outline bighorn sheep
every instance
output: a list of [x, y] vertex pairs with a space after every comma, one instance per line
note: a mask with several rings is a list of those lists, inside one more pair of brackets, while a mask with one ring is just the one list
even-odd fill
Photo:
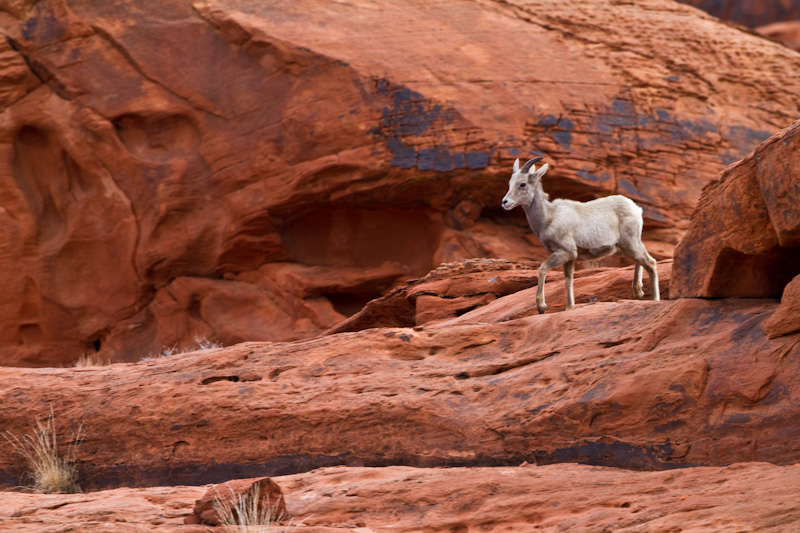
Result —
[[544, 313], [547, 307], [544, 295], [545, 276], [548, 270], [563, 265], [564, 269], [567, 301], [566, 311], [574, 307], [573, 280], [575, 261], [598, 259], [618, 252], [636, 261], [632, 292], [636, 299], [643, 299], [644, 293], [642, 286], [642, 269], [646, 269], [650, 277], [653, 300], [660, 300], [656, 261], [648, 253], [640, 239], [643, 225], [642, 210], [631, 199], [618, 195], [604, 197], [585, 202], [557, 199], [550, 202], [542, 188], [541, 179], [549, 167], [545, 164], [537, 170], [534, 164], [543, 158], [538, 157], [529, 161], [520, 169], [519, 158], [515, 161], [508, 191], [501, 203], [506, 211], [520, 205], [524, 207], [530, 227], [542, 244], [552, 254], [539, 266], [536, 305], [539, 313]]

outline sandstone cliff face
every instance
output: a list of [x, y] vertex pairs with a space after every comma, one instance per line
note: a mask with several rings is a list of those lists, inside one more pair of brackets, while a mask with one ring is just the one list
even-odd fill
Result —
[[750, 27], [756, 27], [783, 21], [800, 19], [800, 0], [782, 0], [778, 1], [766, 0], [678, 0], [684, 3], [694, 6], [724, 20], [729, 20]]
[[[546, 289], [554, 311], [540, 316], [533, 307], [530, 263], [488, 260], [445, 266], [373, 303], [349, 323], [355, 330], [292, 343], [247, 343], [134, 363], [81, 369], [0, 369], [2, 415], [0, 431], [25, 432], [35, 418], [54, 413], [62, 435], [84, 422], [87, 437], [77, 450], [83, 490], [114, 489], [85, 495], [11, 494], [0, 503], [1, 529], [28, 531], [55, 524], [89, 528], [115, 520], [126, 521], [132, 531], [201, 531], [205, 526], [193, 525], [192, 509], [208, 487], [116, 488], [126, 486], [199, 484], [271, 474], [284, 496], [287, 510], [310, 533], [398, 531], [544, 530], [567, 531], [686, 529], [788, 531], [800, 524], [795, 494], [800, 456], [800, 376], [799, 281], [749, 268], [745, 283], [727, 285], [716, 280], [718, 264], [769, 266], [768, 259], [794, 249], [798, 210], [774, 208], [796, 201], [794, 149], [797, 124], [776, 135], [706, 188], [673, 264], [658, 264], [671, 293], [695, 286], [695, 270], [682, 268], [692, 256], [705, 286], [758, 289], [771, 298], [680, 298], [658, 302], [628, 300], [632, 269], [587, 269], [575, 281], [579, 304], [571, 312], [558, 312], [563, 300], [562, 280], [553, 275]], [[0, 485], [19, 485], [23, 469], [11, 449], [0, 447]], [[726, 246], [759, 261], [706, 261]], [[303, 277], [284, 264], [274, 278], [301, 287]], [[781, 250], [745, 249], [743, 243], [770, 243]], [[333, 282], [320, 274], [318, 284]]]
[[717, 22], [687, 6], [660, 0], [634, 3], [559, 1], [472, 2], [458, 5], [398, 2], [342, 4], [182, 1], [136, 4], [52, 0], [9, 3], [0, 14], [1, 43], [0, 140], [2, 243], [0, 254], [0, 337], [3, 365], [66, 365], [85, 352], [128, 362], [165, 347], [187, 347], [199, 336], [230, 345], [243, 340], [283, 341], [305, 338], [324, 331], [406, 278], [422, 276], [439, 263], [480, 256], [533, 261], [543, 256], [518, 213], [509, 216], [497, 209], [513, 159], [543, 153], [554, 168], [544, 186], [555, 195], [583, 199], [620, 191], [644, 206], [646, 242], [656, 257], [669, 258], [703, 185], [727, 164], [740, 159], [760, 141], [787, 124], [800, 105], [800, 83], [794, 73], [798, 55], [778, 45]]
[[752, 28], [760, 34], [781, 43], [794, 50], [800, 51], [800, 6], [800, 0], [783, 0], [779, 2], [768, 0], [677, 0], [683, 3], [699, 8], [716, 17]]
[[751, 155], [729, 168], [706, 187], [691, 220], [689, 231], [676, 249], [670, 288], [673, 297], [779, 297], [790, 280], [800, 273], [800, 208], [797, 202], [800, 189], [800, 121], [780, 132], [758, 147]]
[[794, 19], [793, 21], [777, 22], [758, 27], [757, 31], [764, 36], [782, 43], [793, 50], [800, 51], [800, 21]]
[[[85, 368], [0, 368], [0, 433], [27, 434], [36, 420], [53, 414], [60, 437], [85, 423], [86, 438], [76, 451], [83, 495], [4, 494], [0, 502], [0, 530], [207, 531], [192, 515], [213, 521], [206, 504], [216, 482], [245, 490], [251, 477], [272, 476], [290, 513], [306, 533], [416, 531], [620, 531], [719, 530], [792, 531], [800, 528], [796, 489], [800, 456], [800, 239], [798, 122], [756, 147], [758, 141], [792, 121], [800, 108], [795, 53], [680, 5], [659, 0], [630, 3], [573, 1], [274, 3], [217, 0], [148, 4], [47, 1], [8, 3], [0, 13], [0, 216], [0, 338], [4, 365], [64, 364], [85, 351], [128, 362]], [[564, 313], [563, 275], [554, 271], [547, 282], [548, 314], [535, 311], [536, 260], [542, 253], [520, 219], [497, 210], [512, 160], [543, 152], [555, 169], [546, 186], [552, 193], [582, 199], [618, 191], [644, 206], [647, 244], [658, 257], [664, 302], [631, 301], [632, 268], [585, 268], [575, 276], [576, 309]], [[0, 487], [7, 489], [23, 483], [24, 467], [12, 449], [0, 445]], [[240, 344], [136, 361], [163, 346], [187, 347], [195, 337]]]

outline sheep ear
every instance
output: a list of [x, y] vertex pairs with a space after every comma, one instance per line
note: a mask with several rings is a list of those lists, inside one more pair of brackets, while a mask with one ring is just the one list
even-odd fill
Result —
[[514, 163], [513, 168], [513, 172], [515, 173], [519, 171], [520, 169], [520, 162], [519, 158], [517, 158]]
[[542, 176], [547, 172], [548, 168], [548, 164], [545, 164], [542, 166], [531, 175], [531, 178], [536, 180], [541, 179]]

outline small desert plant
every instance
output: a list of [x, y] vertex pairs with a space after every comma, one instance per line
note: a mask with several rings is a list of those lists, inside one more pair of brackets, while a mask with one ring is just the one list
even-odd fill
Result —
[[194, 339], [196, 347], [189, 347], [178, 350], [177, 345], [162, 348], [158, 354], [150, 354], [141, 358], [141, 361], [148, 361], [178, 354], [186, 353], [201, 350], [206, 350], [215, 349], [223, 347], [221, 343], [210, 341], [208, 339], [195, 336]]
[[170, 356], [178, 353], [177, 346], [173, 345], [172, 347], [163, 347], [159, 353], [152, 353], [145, 356], [140, 359], [142, 361], [148, 361]]
[[76, 368], [84, 368], [93, 367], [106, 366], [110, 365], [110, 360], [103, 359], [97, 354], [85, 353], [81, 356], [80, 356], [73, 366]]
[[[222, 498], [218, 493], [213, 503], [213, 508], [217, 511], [223, 531], [229, 532], [266, 533], [276, 533], [275, 522], [280, 521], [284, 516], [277, 516], [277, 506], [261, 505], [260, 489], [257, 484], [243, 494], [235, 495], [232, 490], [228, 498]], [[282, 529], [282, 533], [288, 533], [292, 528], [291, 523]]]
[[220, 348], [224, 347], [222, 343], [211, 341], [205, 338], [201, 338], [195, 335], [194, 339], [198, 350], [207, 350]]
[[48, 420], [44, 423], [37, 418], [36, 427], [31, 434], [24, 435], [20, 438], [8, 431], [3, 435], [14, 451], [24, 458], [29, 470], [27, 474], [32, 480], [34, 489], [45, 493], [60, 492], [73, 493], [81, 491], [77, 483], [77, 469], [75, 463], [77, 452], [77, 447], [83, 440], [83, 424], [74, 432], [63, 456], [59, 454], [55, 421], [52, 409]]

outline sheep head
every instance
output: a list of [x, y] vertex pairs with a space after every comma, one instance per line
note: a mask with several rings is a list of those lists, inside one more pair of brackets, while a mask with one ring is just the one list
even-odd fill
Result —
[[519, 158], [514, 163], [512, 175], [509, 182], [509, 189], [502, 201], [502, 207], [506, 210], [510, 210], [520, 205], [527, 206], [533, 201], [536, 189], [535, 185], [547, 171], [549, 165], [545, 164], [537, 170], [534, 164], [544, 158], [538, 157], [528, 161], [521, 169]]

